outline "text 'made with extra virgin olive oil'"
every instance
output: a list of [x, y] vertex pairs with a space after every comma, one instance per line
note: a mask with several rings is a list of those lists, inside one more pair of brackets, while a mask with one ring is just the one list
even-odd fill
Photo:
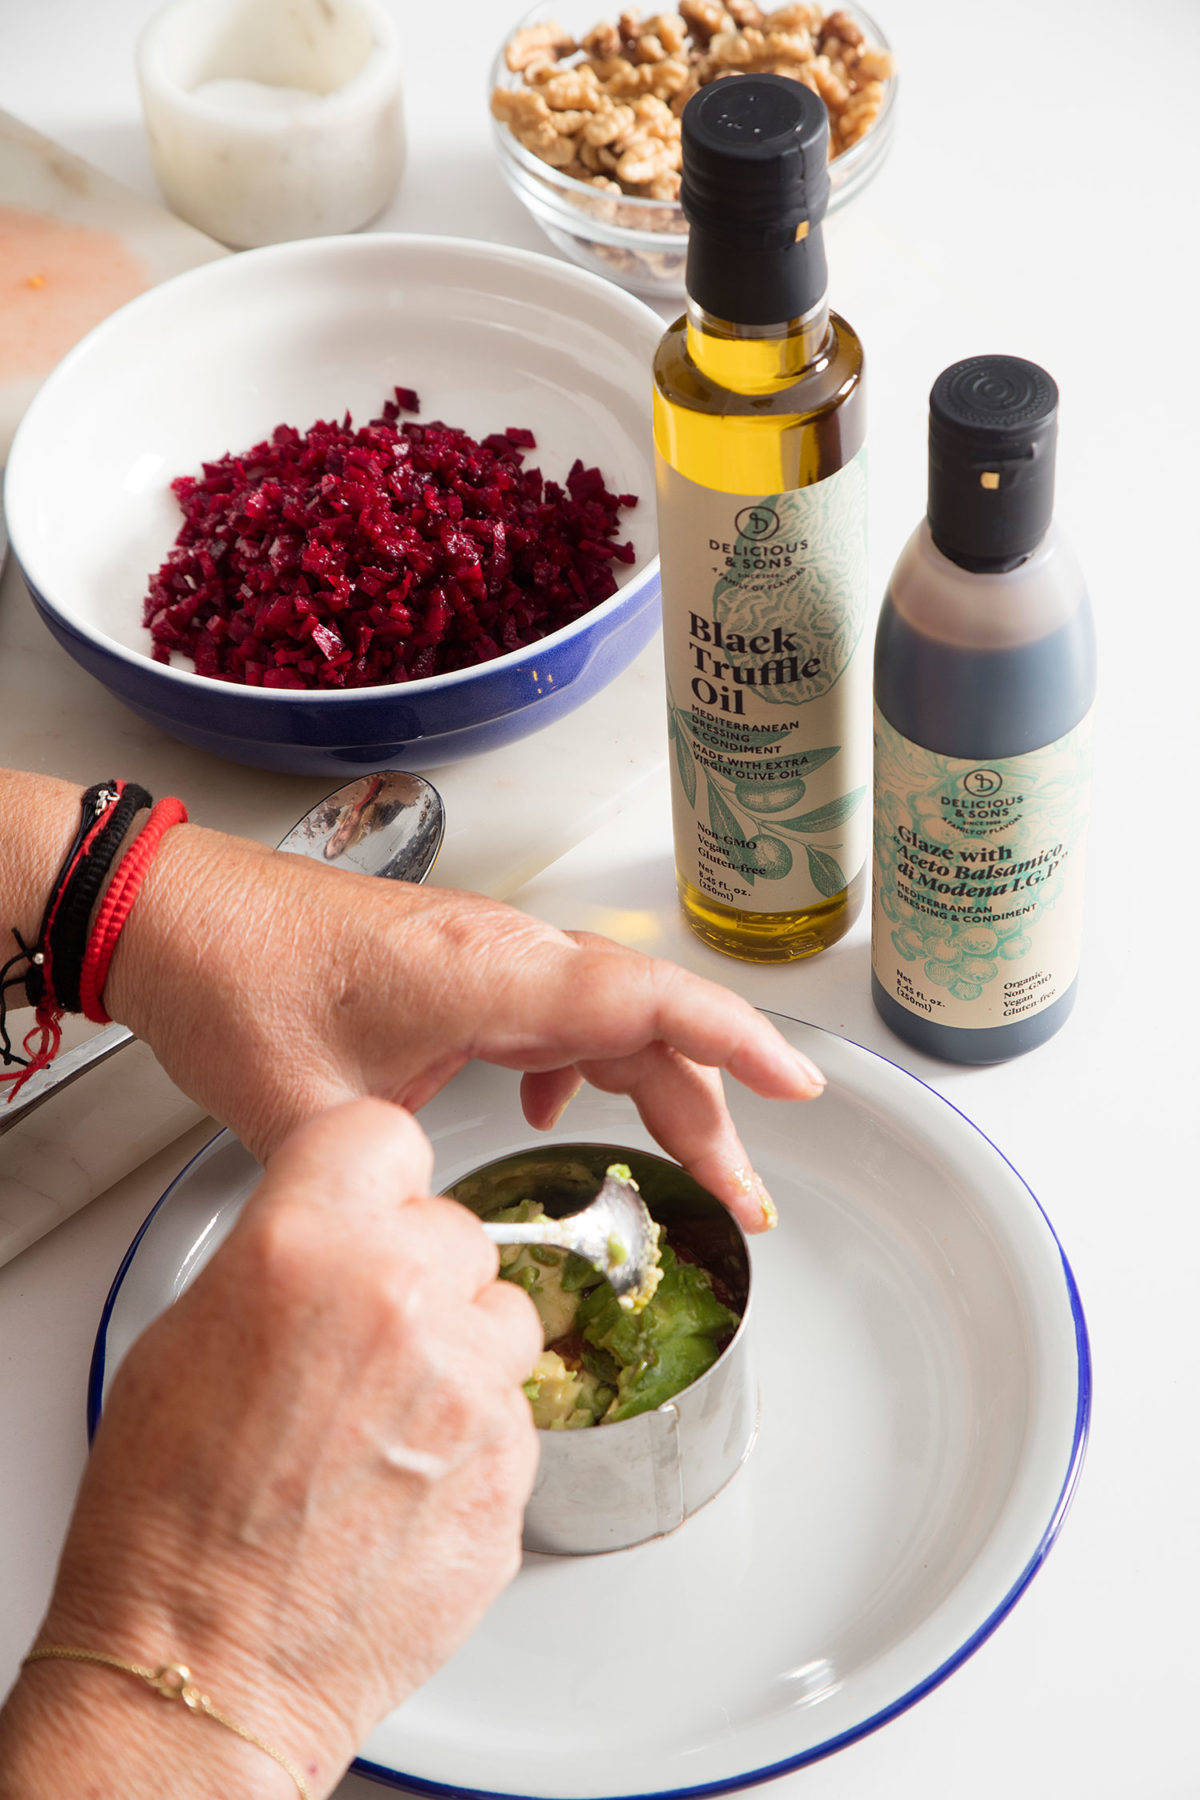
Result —
[[869, 650], [863, 642], [868, 610], [863, 354], [854, 330], [828, 308], [821, 224], [828, 198], [826, 114], [822, 102], [803, 85], [783, 77], [746, 75], [714, 82], [692, 97], [682, 115], [683, 209], [689, 224], [686, 314], [663, 335], [654, 363], [654, 419], [677, 882], [686, 918], [699, 937], [722, 951], [751, 960], [786, 961], [820, 951], [846, 933], [862, 900], [869, 839]]
[[1074, 1005], [1081, 927], [1096, 656], [1091, 608], [1080, 570], [1052, 519], [1058, 388], [1040, 366], [1011, 356], [984, 356], [957, 363], [937, 378], [930, 396], [928, 513], [900, 555], [878, 621], [875, 662], [875, 763], [872, 991], [879, 1014], [900, 1037], [930, 1054], [960, 1063], [994, 1063], [1035, 1047], [1057, 1031]]

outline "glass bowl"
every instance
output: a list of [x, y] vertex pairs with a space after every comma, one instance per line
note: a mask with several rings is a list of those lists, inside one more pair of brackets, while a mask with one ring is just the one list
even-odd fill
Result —
[[[497, 157], [505, 180], [555, 246], [584, 267], [643, 295], [676, 298], [683, 296], [688, 226], [678, 202], [605, 192], [563, 172], [524, 147], [506, 123], [492, 116]], [[894, 133], [898, 79], [894, 73], [885, 83], [882, 107], [865, 135], [831, 161], [829, 215], [844, 207], [875, 175], [885, 159]], [[489, 78], [488, 101], [497, 87], [519, 89], [523, 78], [506, 67], [505, 52], [516, 32], [555, 20], [571, 35], [583, 36], [606, 17], [615, 17], [620, 8], [604, 9], [603, 0], [543, 0], [510, 27], [494, 59]], [[891, 55], [891, 46], [878, 25], [860, 7], [841, 7], [861, 28], [870, 47]]]

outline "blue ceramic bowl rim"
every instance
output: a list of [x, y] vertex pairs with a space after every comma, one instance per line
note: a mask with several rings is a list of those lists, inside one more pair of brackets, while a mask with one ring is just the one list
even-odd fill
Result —
[[218, 258], [161, 282], [117, 309], [82, 338], [50, 372], [17, 427], [4, 472], [3, 505], [11, 551], [39, 607], [60, 622], [65, 630], [143, 677], [199, 696], [221, 691], [262, 709], [284, 709], [298, 701], [319, 706], [360, 705], [384, 695], [419, 701], [508, 672], [533, 652], [546, 655], [612, 621], [659, 579], [659, 556], [648, 558], [609, 598], [575, 620], [533, 643], [471, 667], [411, 681], [356, 688], [304, 690], [256, 687], [223, 681], [155, 661], [151, 656], [130, 649], [56, 604], [30, 573], [21, 542], [24, 524], [19, 510], [15, 521], [8, 503], [14, 468], [22, 474], [22, 442], [31, 436], [42, 394], [53, 392], [115, 322], [167, 303], [180, 282], [199, 287], [225, 278], [218, 271], [268, 259], [280, 262], [313, 254], [333, 256], [347, 241], [399, 250], [484, 252], [486, 260], [543, 270], [588, 294], [598, 290], [642, 314], [661, 334], [662, 322], [649, 306], [616, 285], [561, 259], [507, 245], [459, 237], [381, 232], [355, 236], [302, 239], [240, 252], [236, 259]]

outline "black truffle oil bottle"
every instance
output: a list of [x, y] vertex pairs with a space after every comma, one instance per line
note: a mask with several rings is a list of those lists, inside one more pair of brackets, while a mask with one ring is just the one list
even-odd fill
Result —
[[862, 902], [869, 841], [870, 674], [865, 632], [868, 602], [863, 355], [857, 335], [828, 305], [821, 224], [828, 198], [826, 113], [818, 97], [790, 78], [747, 74], [701, 88], [682, 113], [682, 205], [689, 224], [686, 313], [664, 333], [654, 363], [654, 418], [676, 871], [682, 907], [692, 930], [718, 950], [754, 961], [784, 961], [812, 955], [844, 935]]
[[897, 1035], [931, 1055], [961, 1063], [991, 1064], [1036, 1047], [1059, 1029], [1074, 1005], [1080, 946], [1095, 670], [1093, 615], [1081, 571], [1052, 518], [1058, 393], [1051, 376], [1032, 362], [1009, 356], [979, 356], [951, 366], [934, 383], [930, 399], [928, 512], [897, 561], [881, 611], [876, 636], [872, 990], [878, 1012]]

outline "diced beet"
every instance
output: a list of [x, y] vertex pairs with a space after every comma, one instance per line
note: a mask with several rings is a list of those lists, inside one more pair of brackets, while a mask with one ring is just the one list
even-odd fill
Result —
[[515, 426], [479, 441], [441, 421], [396, 423], [400, 413], [419, 410], [415, 391], [398, 387], [378, 418], [356, 431], [348, 413], [340, 422], [318, 421], [305, 434], [284, 423], [248, 452], [203, 465], [200, 477], [180, 476], [171, 485], [185, 517], [174, 548], [152, 579], [143, 611], [157, 661], [167, 662], [175, 649], [191, 657], [199, 673], [221, 680], [286, 689], [370, 686], [417, 679], [481, 662], [536, 641], [597, 606], [617, 589], [611, 563], [634, 561], [632, 544], [617, 542], [619, 511], [637, 504], [637, 496], [609, 493], [599, 470], [575, 460], [563, 487], [522, 464], [525, 450], [537, 447], [532, 432]]

